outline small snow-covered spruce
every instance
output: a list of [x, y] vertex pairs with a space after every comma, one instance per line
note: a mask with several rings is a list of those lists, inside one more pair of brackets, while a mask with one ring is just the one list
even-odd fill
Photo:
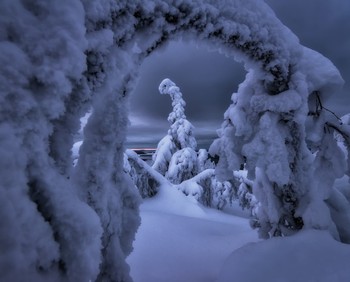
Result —
[[137, 155], [134, 151], [130, 150], [126, 150], [124, 157], [125, 161], [124, 168], [125, 172], [129, 174], [133, 180], [134, 184], [138, 189], [142, 198], [152, 197], [157, 194], [159, 186], [169, 186], [170, 184], [167, 179], [158, 172], [151, 167]]
[[186, 195], [189, 195], [194, 197], [201, 203], [206, 206], [221, 209], [228, 203], [232, 202], [233, 198], [231, 182], [220, 182], [215, 178], [214, 169], [206, 169], [186, 180], [176, 183], [172, 183], [158, 172], [156, 171], [140, 158], [136, 153], [131, 150], [126, 150], [124, 162], [124, 171], [131, 176], [135, 185], [143, 198], [153, 197], [157, 193], [160, 186], [169, 187], [174, 187], [181, 191]]
[[187, 195], [195, 196], [200, 202], [207, 206], [214, 206], [221, 209], [228, 203], [232, 202], [233, 196], [231, 183], [218, 181], [213, 172], [214, 164], [210, 161], [208, 153], [205, 149], [200, 149], [197, 154], [196, 150], [196, 140], [193, 131], [193, 125], [186, 119], [185, 110], [185, 102], [182, 97], [180, 90], [170, 79], [164, 79], [159, 86], [159, 90], [161, 94], [167, 94], [171, 96], [172, 100], [173, 111], [169, 114], [168, 120], [171, 125], [167, 135], [159, 142], [158, 147], [154, 156], [154, 162], [153, 167], [164, 175], [172, 184], [178, 184], [179, 189]]
[[160, 93], [170, 95], [173, 109], [167, 118], [170, 124], [170, 128], [167, 135], [159, 142], [157, 149], [153, 157], [153, 163], [152, 167], [168, 178], [172, 183], [177, 184], [192, 177], [197, 174], [197, 154], [195, 150], [197, 145], [193, 132], [193, 125], [186, 119], [185, 110], [185, 106], [186, 104], [182, 97], [180, 90], [170, 79], [165, 79], [160, 83], [159, 90]]
[[198, 174], [192, 178], [184, 181], [177, 185], [175, 187], [181, 191], [186, 195], [190, 195], [196, 198], [198, 201], [207, 206], [212, 206], [213, 193], [212, 188], [213, 187], [211, 182], [213, 177], [215, 173], [214, 169], [206, 169]]
[[180, 88], [176, 86], [176, 84], [169, 79], [164, 79], [159, 86], [159, 90], [160, 94], [166, 95], [170, 95], [172, 102], [173, 111], [169, 114], [168, 119], [169, 123], [171, 124], [168, 133], [168, 135], [172, 136], [172, 139], [177, 149], [191, 148], [194, 150], [196, 149], [197, 145], [195, 138], [193, 134], [193, 126], [187, 119], [185, 113], [185, 109], [186, 103], [182, 97], [182, 93], [180, 92]]
[[174, 186], [179, 190], [182, 191], [185, 195], [189, 195], [195, 198], [202, 204], [205, 206], [211, 207], [219, 209], [223, 209], [227, 204], [231, 204], [235, 197], [234, 189], [230, 181], [221, 182], [216, 179], [215, 174], [215, 170], [211, 168], [202, 171], [193, 177], [182, 182]]
[[197, 153], [191, 148], [184, 148], [176, 152], [175, 152], [171, 159], [168, 170], [166, 174], [167, 179], [174, 184], [178, 184], [185, 180], [189, 179], [196, 175], [198, 171], [197, 168]]

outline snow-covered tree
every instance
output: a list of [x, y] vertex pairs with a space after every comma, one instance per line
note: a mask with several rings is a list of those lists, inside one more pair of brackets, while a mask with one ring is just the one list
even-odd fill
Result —
[[[213, 168], [216, 166], [210, 161], [208, 153], [205, 149], [200, 149], [197, 154], [196, 150], [197, 145], [195, 137], [193, 133], [193, 126], [187, 119], [185, 113], [185, 102], [182, 97], [180, 90], [170, 79], [164, 79], [159, 86], [159, 90], [161, 94], [167, 94], [171, 96], [173, 110], [169, 115], [168, 120], [170, 124], [170, 128], [167, 135], [158, 143], [157, 149], [153, 157], [154, 162], [152, 167], [163, 175], [180, 190], [187, 195], [195, 196], [198, 201], [207, 206], [211, 206], [219, 208], [223, 208], [228, 202], [232, 202], [233, 194], [232, 184], [227, 181], [221, 182], [216, 179]], [[156, 190], [149, 185], [149, 177], [145, 176], [142, 183], [137, 184], [141, 190], [141, 195], [145, 196], [143, 190], [151, 191]], [[141, 171], [141, 177], [144, 175]], [[155, 184], [152, 181], [151, 185]], [[146, 188], [140, 188], [146, 186]]]
[[186, 104], [182, 97], [180, 90], [170, 79], [164, 79], [159, 86], [159, 90], [160, 94], [166, 95], [170, 95], [172, 102], [173, 111], [169, 114], [168, 119], [169, 123], [171, 124], [168, 133], [171, 137], [177, 149], [191, 148], [191, 149], [195, 150], [197, 145], [196, 140], [193, 134], [193, 126], [187, 119], [185, 113], [185, 106]]
[[134, 152], [131, 150], [126, 150], [124, 157], [124, 170], [132, 179], [142, 198], [146, 198], [153, 197], [158, 192], [158, 188], [166, 182], [167, 182], [163, 176], [153, 169], [145, 162]]
[[[327, 193], [315, 198], [317, 188], [312, 179], [314, 174], [312, 153], [307, 149], [305, 138], [305, 123], [308, 112], [308, 98], [315, 90], [324, 95], [332, 92], [341, 81], [340, 75], [331, 63], [320, 55], [303, 47], [291, 31], [285, 28], [266, 4], [259, 0], [214, 1], [210, 0], [149, 1], [81, 0], [41, 1], [2, 0], [0, 4], [0, 204], [0, 281], [30, 281], [130, 281], [129, 270], [124, 258], [132, 251], [132, 242], [140, 221], [138, 213], [139, 198], [130, 179], [123, 172], [123, 159], [127, 120], [127, 107], [128, 97], [134, 85], [138, 67], [146, 57], [170, 40], [182, 37], [190, 38], [209, 44], [215, 49], [244, 63], [248, 73], [237, 93], [234, 104], [227, 112], [227, 125], [222, 129], [221, 151], [226, 153], [220, 157], [232, 171], [244, 156], [250, 177], [254, 181], [253, 191], [260, 203], [258, 214], [264, 234], [288, 234], [303, 227], [328, 229], [333, 224], [317, 215], [329, 213], [323, 202], [333, 198]], [[71, 152], [73, 138], [79, 129], [79, 120], [92, 107], [92, 113], [84, 130], [84, 141], [81, 147], [77, 164], [73, 169]], [[331, 187], [323, 187], [323, 192]]]
[[167, 135], [159, 142], [157, 149], [153, 157], [154, 162], [152, 167], [168, 178], [172, 183], [177, 184], [196, 175], [197, 171], [197, 157], [196, 148], [197, 144], [193, 132], [193, 126], [187, 119], [185, 113], [185, 106], [186, 104], [182, 97], [180, 90], [170, 79], [164, 79], [159, 86], [159, 90], [160, 94], [166, 94], [171, 96], [173, 109], [167, 118], [170, 124], [170, 128]]
[[171, 159], [168, 170], [166, 174], [167, 178], [173, 183], [176, 184], [180, 183], [185, 180], [191, 178], [197, 174], [197, 154], [193, 149], [189, 148], [184, 148], [174, 153]]
[[[230, 177], [231, 171], [237, 169], [245, 162], [248, 173], [248, 178], [254, 180], [253, 192], [260, 204], [257, 213], [260, 226], [260, 233], [263, 237], [292, 234], [303, 227], [329, 229], [334, 235], [333, 224], [330, 215], [330, 211], [324, 203], [328, 196], [335, 178], [341, 175], [341, 169], [337, 172], [324, 183], [327, 193], [321, 192], [321, 188], [315, 183], [315, 169], [313, 153], [308, 147], [307, 125], [309, 117], [308, 101], [316, 90], [324, 95], [331, 95], [342, 83], [341, 76], [335, 67], [325, 58], [313, 51], [303, 48], [301, 52], [302, 56], [297, 63], [299, 70], [291, 75], [290, 82], [290, 89], [277, 95], [269, 95], [258, 81], [259, 75], [253, 71], [248, 74], [245, 82], [241, 84], [236, 94], [232, 98], [233, 102], [225, 115], [225, 121], [219, 134], [220, 138], [216, 143], [213, 150], [219, 151], [221, 156], [217, 172], [223, 177]], [[317, 137], [322, 139], [324, 123], [318, 119], [322, 128]], [[322, 80], [313, 73], [317, 73], [324, 79]], [[320, 218], [315, 214], [323, 214]]]

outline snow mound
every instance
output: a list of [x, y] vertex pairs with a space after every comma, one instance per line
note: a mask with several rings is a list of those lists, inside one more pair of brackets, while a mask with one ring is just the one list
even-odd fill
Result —
[[231, 252], [249, 242], [254, 242], [258, 240], [256, 232], [250, 228], [247, 219], [229, 215], [219, 211], [203, 207], [191, 196], [186, 197], [183, 193], [170, 186], [161, 186], [156, 196], [152, 198], [145, 199], [140, 208], [141, 220], [141, 226], [137, 232], [134, 244], [134, 250], [126, 260], [131, 268], [131, 275], [134, 282], [210, 282], [215, 281], [224, 262]]
[[250, 282], [262, 281], [277, 282], [299, 282], [304, 281], [331, 282], [350, 281], [350, 271], [348, 265], [350, 257], [350, 245], [342, 244], [336, 241], [326, 231], [307, 230], [290, 237], [276, 238], [256, 243], [249, 244], [233, 252], [227, 260], [220, 274], [219, 282], [227, 282], [231, 281]]
[[156, 196], [153, 197], [144, 201], [142, 205], [142, 210], [147, 211], [154, 211], [162, 213], [167, 213], [175, 215], [195, 217], [201, 217], [205, 216], [204, 206], [203, 208], [194, 197], [190, 196], [186, 196], [180, 191], [173, 187], [164, 185], [165, 186], [160, 186]]
[[341, 282], [350, 281], [350, 271], [348, 267], [350, 256], [350, 245], [343, 244], [335, 241], [327, 231], [309, 230], [304, 230], [290, 237], [277, 237], [264, 241], [258, 240], [256, 231], [250, 229], [247, 218], [226, 214], [220, 211], [203, 207], [192, 197], [186, 197], [179, 191], [170, 186], [162, 185], [155, 198], [145, 199], [140, 208], [141, 214], [141, 226], [137, 232], [134, 244], [134, 250], [127, 259], [134, 282], [229, 282], [233, 281], [246, 282]]

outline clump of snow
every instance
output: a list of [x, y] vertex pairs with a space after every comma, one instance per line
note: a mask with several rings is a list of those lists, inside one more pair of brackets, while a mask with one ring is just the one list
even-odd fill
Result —
[[279, 125], [279, 116], [269, 112], [267, 112], [260, 117], [259, 130], [254, 139], [242, 147], [242, 152], [247, 158], [247, 169], [252, 170], [256, 166], [264, 168], [269, 180], [280, 185], [288, 184], [290, 172], [291, 173], [289, 165], [288, 154], [285, 147], [285, 137], [281, 134], [283, 134], [282, 126]]
[[172, 155], [175, 150], [174, 141], [173, 143], [172, 138], [170, 135], [166, 135], [158, 143], [156, 151], [152, 157], [153, 161], [153, 163], [152, 167], [163, 175], [165, 175], [167, 171]]
[[197, 165], [197, 153], [191, 148], [187, 147], [178, 151], [174, 153], [171, 159], [168, 170], [166, 175], [169, 180], [174, 184], [178, 184], [185, 180], [195, 176], [198, 170]]
[[264, 93], [260, 95], [256, 95], [251, 99], [250, 104], [253, 111], [260, 112], [268, 111], [275, 112], [285, 112], [287, 113], [291, 111], [297, 110], [300, 106], [302, 102], [300, 95], [294, 90], [288, 90], [273, 96]]
[[302, 72], [306, 77], [306, 81], [308, 85], [309, 93], [313, 91], [319, 91], [323, 99], [327, 99], [342, 88], [344, 81], [339, 71], [330, 60], [326, 58], [319, 53], [313, 50], [303, 46], [303, 54], [298, 63]]
[[71, 148], [72, 153], [73, 165], [76, 165], [79, 155], [79, 150], [83, 142], [84, 141], [79, 141], [74, 143], [72, 149]]

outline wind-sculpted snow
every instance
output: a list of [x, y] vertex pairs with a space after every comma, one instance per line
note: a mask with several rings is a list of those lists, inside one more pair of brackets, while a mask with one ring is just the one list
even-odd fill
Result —
[[[305, 124], [308, 95], [315, 91], [331, 91], [340, 76], [330, 62], [326, 70], [316, 63], [325, 59], [320, 55], [309, 57], [294, 35], [278, 21], [272, 11], [261, 0], [207, 1], [180, 1], [76, 0], [48, 1], [2, 0], [0, 4], [0, 153], [0, 227], [0, 280], [5, 281], [131, 281], [125, 258], [132, 250], [132, 242], [140, 220], [138, 214], [139, 197], [132, 184], [123, 171], [123, 154], [127, 123], [127, 101], [137, 76], [137, 70], [143, 59], [170, 41], [179, 37], [204, 42], [219, 51], [244, 63], [248, 73], [246, 81], [240, 86], [233, 106], [225, 113], [226, 121], [221, 132], [221, 158], [231, 171], [245, 158], [250, 167], [248, 176], [255, 178], [254, 165], [263, 175], [256, 174], [255, 188], [260, 182], [269, 190], [257, 192], [261, 207], [263, 233], [281, 233], [281, 223], [288, 222], [290, 229], [299, 229], [304, 210], [298, 209], [300, 200], [306, 195], [312, 200], [308, 189], [312, 173], [310, 157], [305, 144]], [[77, 164], [73, 169], [71, 152], [73, 137], [79, 130], [79, 120], [91, 107], [93, 112], [84, 131], [84, 139]], [[289, 103], [277, 99], [267, 106], [255, 96], [282, 93]], [[242, 147], [258, 138], [260, 151], [242, 156]], [[271, 126], [279, 125], [277, 137], [267, 141], [269, 128], [262, 118], [271, 120]], [[276, 145], [284, 154], [268, 156], [265, 149]], [[278, 174], [288, 163], [290, 167], [277, 184]], [[318, 227], [316, 215], [310, 222], [312, 227]], [[278, 209], [282, 202], [289, 202], [286, 208]], [[276, 210], [284, 211], [273, 217]]]

